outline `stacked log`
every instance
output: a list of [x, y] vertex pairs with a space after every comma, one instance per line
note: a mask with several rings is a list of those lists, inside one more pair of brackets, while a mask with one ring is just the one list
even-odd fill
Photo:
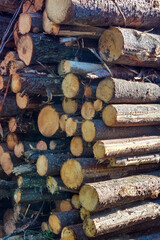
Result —
[[[0, 57], [0, 203], [0, 210], [4, 205], [0, 218], [3, 222], [0, 226], [0, 236], [16, 235], [35, 226], [42, 232], [37, 237], [67, 240], [106, 239], [111, 239], [128, 234], [134, 239], [138, 236], [136, 232], [143, 234], [150, 227], [155, 229], [159, 226], [160, 212], [158, 199], [160, 192], [160, 173], [159, 169], [160, 157], [160, 63], [159, 45], [160, 39], [159, 31], [160, 9], [158, 1], [126, 1], [122, 3], [109, 0], [106, 4], [91, 0], [87, 3], [74, 0], [53, 0], [13, 1], [9, 0], [0, 2], [0, 38], [2, 42], [3, 53]], [[9, 32], [8, 24], [12, 25], [13, 37], [4, 48], [3, 44]], [[152, 234], [148, 233], [148, 237], [152, 239]], [[25, 238], [31, 239], [29, 234]]]

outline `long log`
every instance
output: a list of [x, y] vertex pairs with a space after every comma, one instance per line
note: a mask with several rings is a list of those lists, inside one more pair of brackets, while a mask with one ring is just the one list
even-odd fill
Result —
[[95, 158], [102, 162], [107, 159], [111, 157], [118, 157], [133, 156], [159, 152], [160, 144], [160, 137], [158, 136], [147, 136], [147, 137], [127, 138], [120, 139], [106, 140], [100, 140], [95, 143], [93, 147], [93, 150]]
[[45, 188], [46, 184], [46, 179], [41, 177], [27, 177], [19, 176], [17, 180], [17, 183], [18, 187], [23, 189], [28, 188], [39, 188], [37, 187], [41, 188], [39, 187]]
[[109, 78], [104, 80], [103, 80], [98, 84], [96, 92], [96, 96], [99, 100], [100, 99], [106, 103], [150, 103], [159, 102], [160, 96], [160, 88], [158, 85], [151, 83], [127, 81], [120, 79], [113, 78]]
[[147, 136], [160, 135], [160, 133], [158, 127], [154, 126], [148, 126], [122, 127], [107, 127], [102, 120], [98, 119], [93, 119], [92, 121], [90, 120], [86, 120], [82, 122], [82, 125], [81, 130], [83, 139], [87, 142], [91, 142], [101, 140], [114, 139], [134, 137]]
[[[59, 62], [63, 59], [67, 59], [74, 60], [75, 56], [77, 56], [79, 60], [92, 61], [90, 62], [97, 61], [97, 60], [91, 52], [87, 49], [83, 48], [84, 49], [79, 49], [75, 46], [67, 47], [63, 44], [60, 43], [58, 38], [56, 37], [46, 35], [41, 33], [42, 34], [26, 34], [20, 37], [19, 42], [18, 40], [17, 50], [19, 58], [27, 65], [34, 64], [38, 61], [42, 63], [50, 64], [54, 63]], [[50, 51], [47, 50], [50, 49]]]
[[113, 167], [129, 166], [134, 165], [138, 165], [152, 163], [158, 163], [156, 164], [160, 163], [160, 154], [158, 153], [156, 154], [152, 154], [137, 156], [129, 157], [117, 158], [113, 158], [109, 159], [110, 163], [110, 166]]
[[47, 176], [59, 175], [60, 169], [62, 165], [70, 156], [70, 154], [62, 154], [64, 153], [58, 154], [49, 154], [45, 153], [45, 154], [39, 156], [37, 160], [36, 166], [38, 174], [41, 176], [42, 176], [49, 175]]
[[4, 98], [4, 96], [0, 95], [0, 116], [1, 118], [5, 117], [9, 117], [17, 115], [19, 111], [18, 106], [17, 108], [15, 96], [11, 95], [13, 96], [7, 95], [7, 97], [5, 99], [3, 106], [2, 105]]
[[160, 203], [157, 199], [157, 201], [144, 201], [141, 203], [139, 203], [127, 205], [125, 207], [117, 208], [111, 211], [101, 212], [103, 213], [98, 213], [89, 218], [84, 221], [83, 225], [83, 229], [85, 233], [88, 237], [95, 237], [103, 235], [108, 233], [112, 233], [117, 231], [124, 230], [130, 227], [135, 227], [133, 226], [140, 224], [138, 225], [145, 224], [148, 220], [149, 219], [158, 219], [160, 215]]
[[58, 234], [56, 235], [60, 234], [61, 230], [66, 226], [79, 223], [81, 222], [80, 215], [78, 210], [71, 210], [69, 211], [61, 212], [52, 214], [51, 216], [50, 214], [49, 220], [49, 224], [53, 233]]
[[[108, 26], [113, 25], [124, 26], [128, 26], [136, 28], [155, 28], [159, 26], [160, 15], [159, 4], [154, 2], [146, 2], [142, 0], [138, 1], [139, 2], [133, 1], [125, 1], [122, 5], [118, 3], [116, 4], [112, 1], [104, 2], [97, 4], [96, 0], [92, 0], [88, 3], [84, 2], [80, 4], [80, 2], [76, 0], [67, 0], [69, 1], [62, 0], [58, 1], [46, 0], [46, 9], [49, 19], [58, 24], [70, 24], [75, 25], [79, 24], [97, 26]], [[151, 21], [154, 17], [155, 22]], [[140, 14], [139, 9], [142, 9]]]
[[96, 160], [92, 158], [71, 158], [66, 161], [63, 164], [60, 171], [61, 178], [63, 182], [68, 188], [75, 189], [79, 189], [80, 186], [85, 183], [92, 182], [96, 182], [104, 180], [115, 179], [125, 177], [127, 176], [150, 172], [158, 169], [159, 165], [157, 163], [155, 164], [149, 164], [137, 166], [130, 166], [115, 168], [109, 168], [108, 163], [102, 164], [97, 164]]
[[27, 73], [23, 72], [25, 73], [17, 73], [12, 75], [11, 88], [12, 92], [17, 93], [21, 91], [22, 92], [24, 92], [29, 95], [39, 94], [44, 96], [48, 96], [47, 91], [48, 88], [53, 96], [62, 95], [61, 84], [60, 79], [48, 75], [44, 73]]
[[35, 33], [43, 32], [42, 25], [42, 14], [38, 12], [33, 12], [35, 13], [21, 13], [18, 20], [18, 25], [19, 33], [24, 35], [25, 34], [30, 32]]
[[0, 3], [0, 10], [1, 12], [5, 12], [14, 13], [19, 6], [19, 1], [17, 0], [9, 0], [5, 1], [7, 0], [2, 0]]
[[129, 177], [111, 180], [85, 184], [80, 190], [79, 195], [80, 202], [82, 206], [87, 210], [91, 212], [96, 211], [100, 211], [109, 208], [120, 206], [129, 203], [150, 198], [157, 198], [159, 194], [160, 188], [160, 171], [155, 171], [157, 172], [152, 172], [148, 174], [144, 175], [129, 176]]
[[70, 143], [70, 150], [73, 156], [78, 157], [93, 157], [93, 153], [92, 144], [89, 143], [89, 145], [87, 142], [83, 141], [83, 139], [79, 136], [75, 136], [77, 137], [73, 137]]
[[126, 65], [137, 66], [150, 67], [159, 68], [160, 63], [159, 50], [159, 46], [160, 36], [157, 34], [152, 34], [131, 29], [114, 27], [107, 30], [103, 33], [99, 41], [99, 52], [103, 60], [117, 64], [122, 64]]
[[159, 125], [160, 121], [160, 115], [159, 113], [160, 109], [160, 105], [158, 104], [110, 104], [104, 108], [102, 114], [102, 118], [104, 122], [107, 126], [114, 127], [120, 127], [125, 126], [123, 127], [132, 126], [140, 126], [155, 125]]

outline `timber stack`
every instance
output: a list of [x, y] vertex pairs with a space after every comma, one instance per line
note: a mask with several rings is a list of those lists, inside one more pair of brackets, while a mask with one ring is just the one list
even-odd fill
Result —
[[44, 239], [79, 240], [93, 239], [97, 240], [116, 239], [160, 239], [159, 225], [160, 217], [160, 78], [160, 2], [154, 0], [148, 1], [140, 0], [110, 1], [47, 0], [5, 1], [0, 2], [0, 37], [1, 41], [0, 50], [0, 133], [1, 137], [0, 150], [0, 237], [5, 240], [15, 236], [17, 240], [22, 239], [25, 232], [25, 239]]

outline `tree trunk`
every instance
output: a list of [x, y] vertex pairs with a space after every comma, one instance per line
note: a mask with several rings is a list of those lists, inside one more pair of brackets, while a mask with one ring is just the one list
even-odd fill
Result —
[[21, 91], [22, 92], [24, 92], [29, 95], [41, 95], [46, 96], [48, 95], [47, 90], [48, 89], [49, 89], [52, 95], [55, 96], [62, 96], [61, 84], [61, 80], [52, 76], [50, 76], [44, 73], [27, 73], [23, 72], [25, 73], [17, 73], [13, 75], [12, 74], [11, 88], [12, 92], [17, 93]]
[[79, 198], [82, 206], [87, 210], [91, 212], [96, 211], [100, 211], [104, 209], [109, 208], [120, 206], [132, 202], [143, 200], [147, 198], [157, 198], [159, 194], [160, 188], [160, 172], [159, 171], [155, 172], [152, 172], [148, 174], [144, 175], [139, 175], [123, 178], [99, 182], [85, 184], [81, 189], [79, 193]]
[[133, 156], [146, 154], [159, 152], [160, 144], [160, 137], [158, 136], [149, 136], [147, 137], [127, 138], [122, 139], [104, 140], [100, 140], [95, 143], [93, 147], [93, 150], [95, 158], [102, 162], [107, 159], [111, 157], [118, 157]]
[[99, 41], [99, 52], [103, 60], [117, 64], [122, 64], [126, 65], [137, 66], [150, 67], [159, 68], [160, 63], [159, 48], [160, 36], [157, 34], [152, 34], [144, 32], [141, 32], [133, 29], [121, 28], [114, 27], [107, 30], [103, 33]]
[[42, 23], [42, 14], [38, 12], [33, 12], [35, 13], [21, 13], [18, 20], [18, 25], [19, 33], [23, 35], [30, 32], [35, 33], [43, 32]]
[[7, 98], [6, 96], [5, 100], [3, 107], [2, 105], [4, 99], [4, 96], [1, 95], [0, 98], [0, 116], [1, 118], [5, 117], [9, 117], [14, 116], [18, 114], [19, 110], [16, 104], [16, 101], [15, 96], [11, 95], [13, 96], [7, 95]]
[[0, 5], [0, 10], [1, 12], [5, 12], [14, 13], [19, 6], [19, 4], [20, 4], [18, 0], [6, 0], [8, 1], [5, 0], [1, 0]]
[[[141, 0], [138, 2], [132, 1], [119, 2], [115, 3], [112, 1], [98, 3], [94, 0], [92, 0], [88, 3], [75, 0], [71, 0], [67, 1], [63, 0], [58, 1], [46, 0], [46, 9], [49, 19], [58, 24], [70, 24], [75, 25], [79, 24], [97, 26], [108, 26], [112, 25], [125, 26], [136, 28], [145, 28], [149, 29], [151, 28], [155, 28], [159, 26], [160, 16], [159, 4], [154, 2], [148, 2]], [[141, 14], [139, 10], [139, 9], [141, 9]], [[154, 22], [152, 21], [154, 17]]]
[[134, 137], [147, 136], [160, 135], [160, 132], [158, 126], [145, 126], [125, 127], [107, 127], [102, 120], [98, 119], [93, 119], [95, 120], [87, 120], [83, 121], [81, 130], [83, 139], [87, 142], [91, 142], [100, 140], [115, 139]]
[[53, 154], [45, 153], [44, 155], [40, 155], [37, 160], [36, 166], [38, 174], [41, 176], [48, 176], [59, 175], [60, 169], [62, 165], [71, 155], [69, 154], [62, 154], [64, 153], [58, 154]]
[[113, 158], [109, 159], [110, 163], [111, 168], [112, 167], [116, 167], [127, 166], [136, 165], [136, 166], [138, 165], [151, 163], [155, 163], [159, 164], [160, 162], [160, 155], [158, 152], [157, 154], [153, 154], [137, 156], [129, 157], [117, 158]]
[[[22, 36], [21, 36], [18, 42], [17, 49], [18, 55], [21, 60], [27, 65], [34, 64], [38, 61], [42, 63], [50, 64], [58, 62], [62, 60], [63, 59], [68, 59], [72, 60], [77, 56], [80, 61], [85, 59], [87, 61], [92, 62], [97, 61], [96, 57], [87, 49], [83, 48], [84, 49], [78, 49], [78, 47], [70, 46], [72, 47], [67, 47], [63, 44], [60, 43], [58, 38], [56, 37], [49, 36], [44, 34], [27, 34]], [[50, 51], [47, 50], [50, 49]]]
[[78, 210], [72, 210], [68, 211], [62, 212], [52, 214], [51, 216], [50, 214], [49, 220], [49, 224], [53, 232], [53, 233], [58, 234], [60, 234], [61, 230], [66, 226], [73, 224], [76, 224], [81, 222], [80, 215]]
[[117, 208], [113, 210], [100, 213], [98, 213], [89, 218], [84, 221], [83, 225], [83, 229], [85, 233], [88, 237], [95, 237], [109, 233], [112, 233], [118, 231], [123, 230], [136, 225], [142, 225], [146, 223], [149, 219], [155, 219], [159, 218], [160, 214], [160, 205], [159, 207], [160, 202], [158, 201], [153, 201], [151, 202], [147, 201], [143, 201], [145, 202], [129, 205], [124, 206], [126, 207]]
[[160, 105], [158, 104], [133, 104], [111, 104], [113, 105], [109, 105], [104, 108], [102, 114], [102, 118], [104, 122], [107, 126], [114, 127], [118, 127], [137, 126], [158, 125], [159, 125], [160, 121], [160, 115], [159, 113], [160, 109]]
[[88, 142], [83, 141], [81, 137], [77, 136], [78, 137], [73, 137], [70, 143], [70, 150], [73, 156], [78, 157], [93, 157], [93, 148], [92, 150], [93, 145], [90, 143], [86, 143]]
[[61, 236], [61, 240], [65, 240], [69, 239], [76, 240], [88, 240], [88, 238], [85, 234], [83, 230], [83, 225], [81, 224], [73, 224], [75, 225], [66, 226], [62, 229]]
[[45, 188], [46, 186], [46, 179], [41, 177], [27, 177], [19, 176], [17, 180], [17, 183], [18, 187], [23, 189], [28, 188], [41, 188], [39, 187]]
[[98, 85], [96, 92], [96, 96], [99, 100], [100, 99], [106, 103], [150, 103], [159, 102], [160, 96], [160, 88], [158, 85], [151, 83], [138, 82], [128, 81], [123, 80], [114, 78], [107, 78], [109, 79], [102, 80]]

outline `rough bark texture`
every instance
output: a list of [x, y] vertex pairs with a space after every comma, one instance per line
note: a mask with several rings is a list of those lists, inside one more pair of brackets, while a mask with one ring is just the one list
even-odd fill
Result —
[[130, 227], [140, 224], [144, 224], [150, 219], [155, 219], [159, 218], [160, 214], [160, 210], [159, 201], [151, 201], [153, 202], [144, 201], [144, 202], [132, 205], [128, 205], [121, 208], [117, 208], [113, 210], [115, 211], [110, 212], [108, 211], [100, 213], [94, 215], [90, 218], [85, 220], [83, 224], [83, 228], [85, 233], [88, 237], [94, 237], [105, 234], [114, 232]]
[[104, 140], [100, 140], [95, 143], [93, 147], [94, 156], [100, 161], [102, 162], [107, 159], [111, 157], [120, 157], [131, 156], [140, 155], [159, 152], [160, 146], [160, 137], [158, 136], [149, 136], [147, 137], [127, 138], [122, 139]]
[[49, 220], [49, 224], [52, 230], [55, 234], [59, 234], [64, 227], [69, 225], [76, 224], [81, 222], [80, 215], [78, 210], [72, 210], [68, 211], [62, 212], [52, 214], [51, 216], [50, 214]]
[[61, 236], [61, 240], [73, 239], [74, 240], [86, 240], [88, 239], [83, 230], [83, 225], [81, 224], [73, 224], [75, 225], [66, 226], [62, 229]]
[[[10, 18], [2, 16], [0, 16], [0, 27], [1, 25], [0, 32], [0, 40], [1, 40], [6, 29], [10, 21]], [[1, 10], [1, 5], [0, 8]]]
[[48, 175], [52, 176], [54, 175], [58, 175], [60, 171], [60, 169], [62, 165], [70, 156], [69, 154], [51, 154], [47, 153], [43, 155], [40, 155], [37, 161], [36, 165], [38, 174], [41, 176]]
[[1, 0], [0, 5], [0, 10], [1, 12], [5, 12], [14, 13], [19, 6], [19, 4], [20, 4], [18, 0], [6, 0], [8, 1], [5, 0]]
[[82, 123], [82, 129], [81, 127], [82, 135], [83, 139], [87, 142], [91, 142], [100, 140], [115, 139], [123, 138], [136, 137], [145, 136], [160, 135], [160, 132], [158, 126], [148, 126], [126, 127], [107, 127], [102, 120], [98, 119], [97, 119], [90, 121], [91, 120], [87, 120]]
[[158, 85], [151, 83], [127, 81], [120, 79], [113, 78], [109, 78], [109, 79], [102, 80], [98, 85], [96, 92], [96, 97], [100, 99], [106, 103], [150, 103], [159, 102], [160, 96], [160, 88]]
[[53, 96], [55, 95], [57, 96], [62, 95], [61, 84], [61, 79], [56, 78], [50, 75], [43, 73], [17, 73], [13, 75], [12, 74], [11, 88], [14, 93], [21, 92], [19, 91], [24, 92], [29, 95], [35, 95], [33, 94], [39, 95], [48, 96], [48, 94], [47, 90], [50, 91]]
[[16, 104], [16, 100], [14, 96], [13, 95], [11, 96], [7, 95], [6, 100], [5, 98], [5, 102], [2, 106], [4, 96], [2, 95], [0, 95], [0, 116], [1, 118], [5, 117], [9, 117], [17, 115], [17, 114], [19, 111], [19, 110]]
[[27, 177], [19, 176], [17, 180], [18, 187], [21, 188], [34, 188], [38, 187], [41, 188], [39, 187], [45, 188], [46, 184], [46, 179], [41, 177]]
[[[39, 62], [49, 64], [61, 61], [62, 59], [66, 59], [74, 60], [75, 57], [78, 57], [79, 60], [91, 61], [92, 62], [97, 61], [97, 60], [94, 56], [89, 50], [84, 48], [82, 49], [78, 49], [78, 47], [70, 46], [72, 47], [67, 47], [59, 42], [59, 38], [50, 36], [43, 34], [27, 34], [25, 35], [20, 37], [17, 48], [17, 51], [20, 59], [27, 65], [28, 65]], [[50, 51], [47, 50], [50, 49]]]
[[118, 158], [113, 158], [109, 159], [110, 161], [110, 166], [112, 167], [129, 166], [134, 165], [138, 165], [152, 163], [158, 163], [156, 164], [160, 163], [160, 154], [158, 153], [156, 154], [145, 155], [139, 156], [128, 157]]
[[107, 126], [114, 127], [120, 127], [125, 126], [123, 127], [132, 126], [159, 125], [160, 121], [160, 113], [159, 115], [160, 109], [160, 105], [158, 104], [133, 104], [113, 104], [105, 107], [102, 113], [102, 118], [104, 122]]
[[[58, 1], [46, 0], [46, 9], [48, 17], [54, 22], [61, 24], [63, 23], [68, 24], [81, 24], [97, 26], [108, 26], [113, 25], [124, 26], [128, 26], [136, 28], [146, 28], [151, 29], [149, 28], [155, 27], [155, 28], [159, 26], [160, 16], [160, 10], [158, 2], [152, 1], [147, 2], [143, 0], [137, 1], [132, 1], [132, 2], [128, 0], [123, 2], [118, 1], [116, 5], [112, 0], [105, 2], [99, 2], [92, 0], [88, 2], [84, 2], [80, 0], [69, 0], [65, 2], [64, 0]], [[123, 18], [122, 12], [125, 16]], [[120, 9], [117, 8], [117, 4]], [[154, 17], [154, 22], [152, 21]]]
[[101, 210], [127, 204], [128, 203], [146, 199], [147, 198], [157, 198], [160, 192], [160, 172], [159, 171], [155, 172], [152, 172], [148, 174], [144, 175], [140, 175], [132, 176], [115, 180], [104, 181], [95, 183], [89, 183], [84, 185], [81, 189], [79, 195], [80, 202], [82, 206], [86, 209], [90, 211], [101, 211]]
[[102, 35], [99, 41], [99, 52], [101, 56], [105, 61], [110, 62], [117, 64], [121, 64], [135, 66], [152, 67], [159, 68], [160, 63], [159, 48], [160, 36], [157, 34], [153, 34], [142, 32], [136, 30], [124, 28], [112, 28], [110, 29], [105, 31]]

